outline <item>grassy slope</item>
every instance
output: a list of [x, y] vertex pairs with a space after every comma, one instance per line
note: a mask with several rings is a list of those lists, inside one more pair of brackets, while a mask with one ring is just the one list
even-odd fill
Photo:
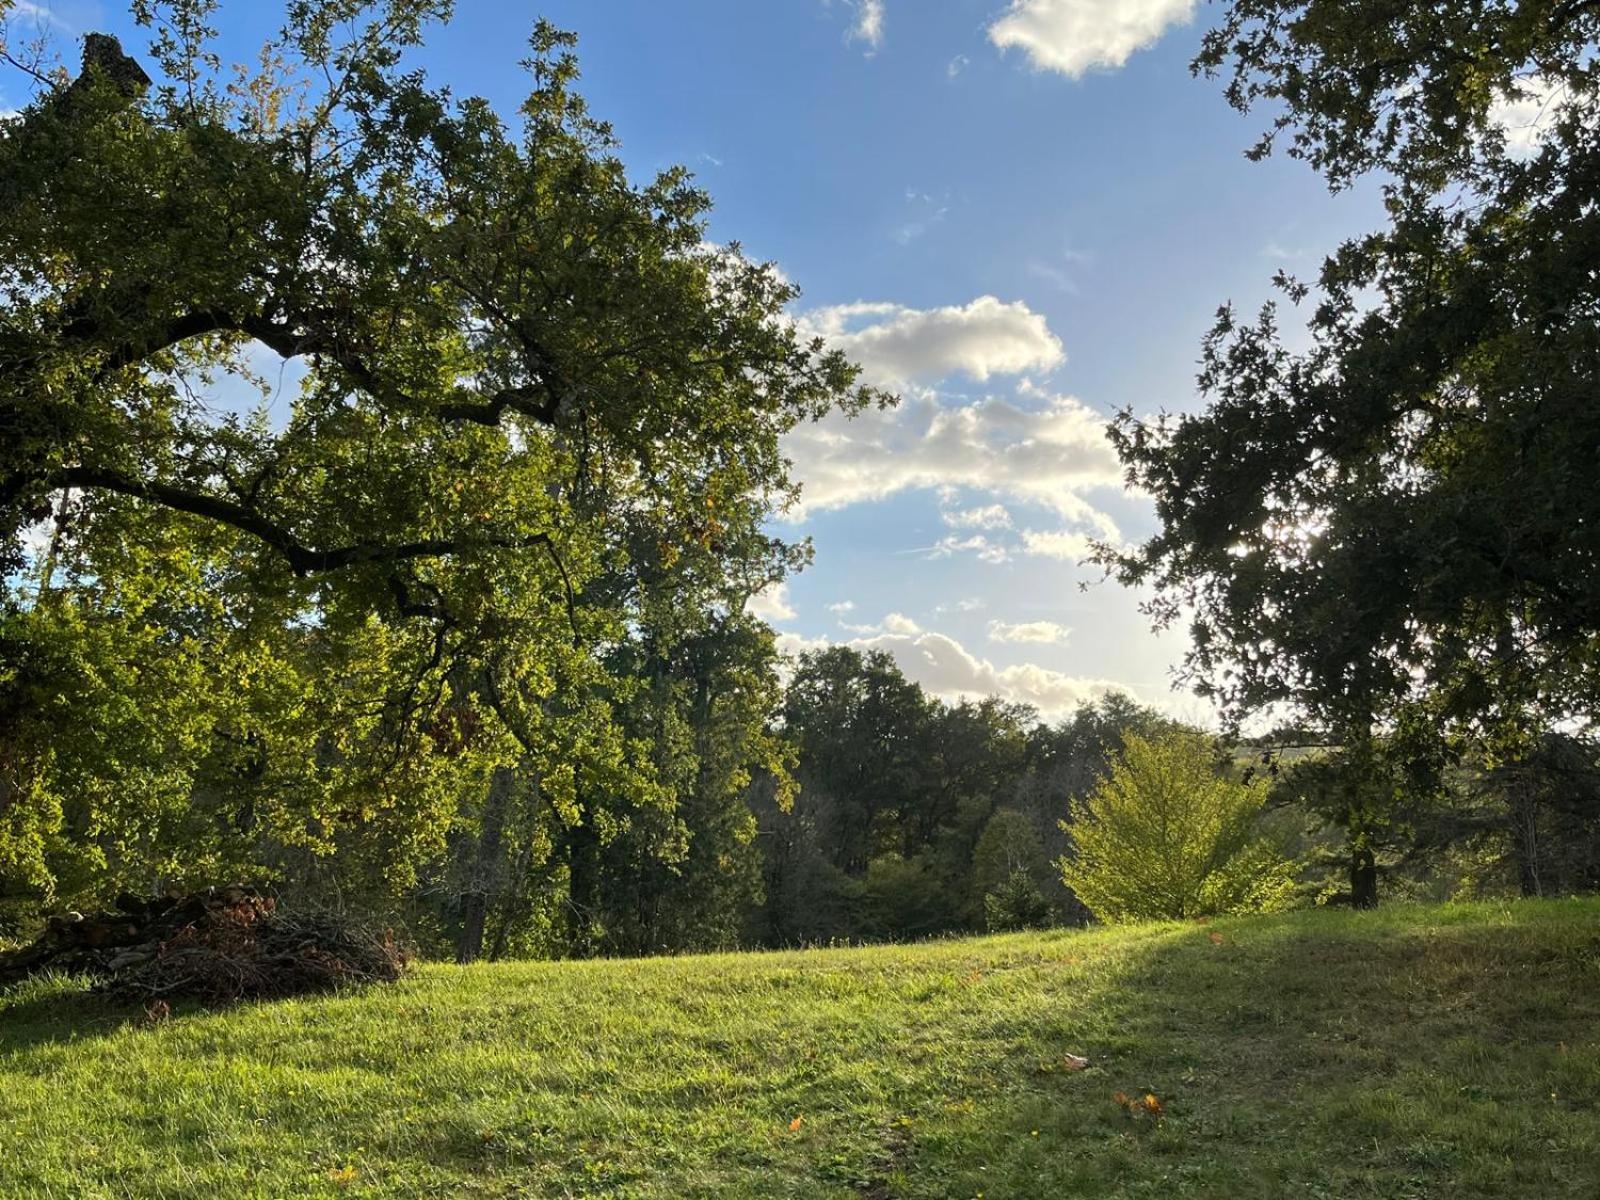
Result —
[[[1600, 1186], [1600, 904], [1575, 902], [1294, 915], [1193, 925], [1009, 936], [908, 947], [626, 962], [430, 968], [400, 987], [360, 995], [177, 1016], [155, 1027], [37, 988], [0, 1005], [0, 1197], [582, 1196], [1027, 1197], [1597, 1197]], [[1163, 1121], [1131, 1117], [1111, 1101], [1114, 1092], [1155, 1093], [1168, 1105]], [[1090, 1069], [1064, 1070], [1067, 1051], [1089, 1055]]]

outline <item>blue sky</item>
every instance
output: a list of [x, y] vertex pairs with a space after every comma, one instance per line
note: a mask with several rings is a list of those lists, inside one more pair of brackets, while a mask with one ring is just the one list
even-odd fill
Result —
[[[1198, 405], [1193, 379], [1200, 340], [1220, 302], [1257, 306], [1278, 266], [1309, 273], [1339, 238], [1378, 226], [1382, 214], [1370, 190], [1331, 197], [1309, 169], [1282, 158], [1254, 165], [1242, 156], [1266, 118], [1235, 115], [1215, 82], [1192, 79], [1186, 67], [1215, 5], [1172, 0], [459, 0], [456, 22], [431, 38], [423, 59], [435, 78], [513, 112], [526, 83], [516, 64], [536, 15], [579, 33], [584, 90], [594, 111], [615, 124], [626, 162], [641, 177], [675, 162], [691, 166], [716, 200], [710, 236], [776, 262], [805, 292], [795, 315], [857, 355], [874, 378], [906, 396], [896, 413], [802, 431], [789, 447], [806, 486], [806, 508], [784, 531], [815, 538], [816, 564], [763, 603], [790, 648], [830, 641], [885, 647], [927, 687], [946, 696], [998, 693], [1056, 715], [1108, 684], [1194, 718], [1205, 711], [1169, 688], [1183, 635], [1154, 636], [1131, 594], [1077, 563], [1085, 536], [1137, 539], [1152, 527], [1149, 503], [1124, 493], [1102, 426], [1118, 408], [1183, 410]], [[13, 24], [43, 21], [65, 36], [102, 28], [138, 52], [144, 40], [113, 0], [41, 0], [21, 6]], [[224, 52], [246, 58], [280, 7], [264, 0], [223, 0]]]

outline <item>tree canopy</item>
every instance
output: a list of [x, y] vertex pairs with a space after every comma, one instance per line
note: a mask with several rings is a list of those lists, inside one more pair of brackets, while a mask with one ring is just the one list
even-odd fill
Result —
[[[1269, 109], [1273, 127], [1254, 153], [1284, 145], [1340, 188], [1369, 175], [1380, 183], [1391, 220], [1386, 228], [1338, 247], [1313, 282], [1278, 276], [1286, 303], [1307, 308], [1308, 345], [1296, 349], [1278, 304], [1251, 318], [1225, 306], [1203, 348], [1203, 413], [1144, 420], [1125, 412], [1112, 430], [1131, 482], [1154, 496], [1161, 529], [1142, 545], [1101, 555], [1123, 581], [1156, 586], [1156, 619], [1191, 624], [1187, 676], [1235, 717], [1285, 701], [1341, 731], [1369, 730], [1375, 720], [1428, 741], [1441, 729], [1482, 737], [1493, 753], [1517, 755], [1553, 722], [1586, 720], [1600, 691], [1596, 570], [1600, 510], [1590, 476], [1599, 451], [1600, 217], [1593, 202], [1600, 173], [1599, 7], [1582, 2], [1428, 4], [1283, 0], [1236, 0], [1205, 41], [1195, 69], [1228, 77], [1228, 97], [1242, 110]], [[1536, 129], [1508, 124], [1513, 100], [1543, 110]]]
[[[771, 659], [770, 635], [741, 618], [748, 597], [805, 562], [808, 547], [772, 537], [764, 522], [797, 494], [779, 440], [796, 423], [877, 400], [844, 357], [801, 335], [784, 311], [797, 292], [772, 268], [705, 240], [709, 199], [682, 168], [636, 184], [622, 166], [613, 132], [581, 100], [573, 36], [540, 22], [529, 41], [527, 98], [510, 122], [483, 100], [432, 86], [408, 56], [451, 10], [447, 0], [294, 0], [255, 68], [227, 70], [213, 52], [215, 0], [136, 0], [133, 14], [152, 35], [147, 59], [98, 34], [87, 39], [78, 75], [51, 66], [48, 48], [6, 43], [3, 61], [34, 94], [0, 129], [0, 712], [0, 893], [47, 894], [75, 874], [100, 881], [328, 853], [351, 837], [402, 876], [442, 843], [468, 791], [485, 796], [495, 771], [515, 766], [558, 825], [611, 840], [639, 813], [671, 810], [694, 778], [724, 798], [755, 765], [777, 762], [763, 737], [769, 706], [741, 672]], [[720, 703], [685, 746], [663, 722], [712, 666], [692, 667], [648, 716], [653, 663], [686, 663], [721, 630], [752, 642], [727, 661], [752, 701]], [[189, 845], [196, 820], [239, 850], [235, 858], [162, 861], [150, 846]], [[273, 405], [273, 373], [293, 381], [287, 405]], [[61, 744], [64, 704], [84, 736]]]
[[1269, 790], [1265, 779], [1241, 782], [1219, 769], [1216, 744], [1197, 730], [1170, 729], [1147, 738], [1133, 732], [1093, 793], [1073, 803], [1073, 849], [1060, 863], [1066, 883], [1097, 917], [1107, 921], [1175, 919], [1280, 906], [1292, 895], [1292, 867], [1256, 827]]

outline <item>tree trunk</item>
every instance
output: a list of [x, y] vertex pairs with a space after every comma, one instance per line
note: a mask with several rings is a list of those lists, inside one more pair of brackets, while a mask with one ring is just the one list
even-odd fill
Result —
[[1506, 792], [1512, 849], [1517, 864], [1521, 896], [1527, 898], [1543, 896], [1540, 866], [1540, 847], [1538, 833], [1538, 807], [1534, 789], [1525, 767], [1517, 767], [1510, 772]]
[[458, 936], [456, 952], [457, 962], [463, 964], [474, 962], [482, 956], [489, 897], [503, 874], [501, 858], [508, 805], [515, 782], [515, 771], [501, 766], [492, 775], [482, 815], [477, 851], [470, 878], [463, 894], [463, 923]]
[[573, 935], [573, 953], [583, 958], [597, 953], [596, 934], [599, 912], [600, 866], [600, 841], [591, 814], [585, 812], [583, 823], [573, 827], [568, 834], [569, 902], [572, 913]]
[[457, 941], [456, 956], [458, 964], [470, 964], [481, 956], [483, 946], [488, 896], [483, 892], [479, 891], [463, 895], [462, 902], [463, 918]]
[[1352, 849], [1350, 867], [1351, 904], [1354, 909], [1375, 909], [1378, 905], [1378, 878], [1374, 852], [1369, 848]]
[[[524, 898], [528, 890], [529, 876], [533, 869], [534, 857], [541, 831], [532, 809], [537, 806], [531, 803], [525, 817], [526, 829], [512, 866], [510, 884], [504, 891], [499, 913], [497, 926], [489, 954], [490, 961], [498, 962], [504, 958], [508, 950], [511, 932], [515, 924], [524, 914]], [[535, 800], [539, 796], [540, 784], [536, 778], [529, 782]]]

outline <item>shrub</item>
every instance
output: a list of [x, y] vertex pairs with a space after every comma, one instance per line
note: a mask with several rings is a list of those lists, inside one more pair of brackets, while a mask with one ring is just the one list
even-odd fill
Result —
[[1293, 867], [1272, 843], [1258, 835], [1258, 820], [1267, 796], [1267, 782], [1242, 783], [1228, 778], [1215, 769], [1212, 741], [1198, 731], [1176, 728], [1147, 737], [1129, 734], [1122, 752], [1094, 793], [1074, 806], [1069, 855], [1061, 861], [1063, 880], [1101, 920], [1178, 919], [1221, 913], [1264, 910], [1286, 906], [1293, 888]]
[[998, 932], [1043, 928], [1052, 923], [1053, 914], [1050, 904], [1028, 870], [1019, 866], [1000, 884], [984, 896], [985, 925], [989, 932]]

